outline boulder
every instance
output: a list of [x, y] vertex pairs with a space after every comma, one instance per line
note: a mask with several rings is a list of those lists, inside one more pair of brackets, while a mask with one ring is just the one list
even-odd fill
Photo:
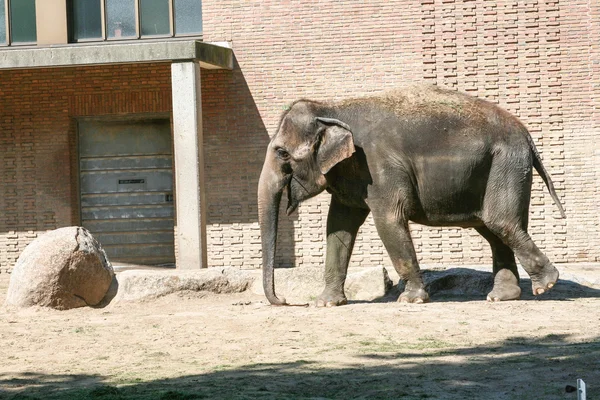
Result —
[[[281, 268], [275, 269], [275, 285], [276, 293], [285, 298], [290, 303], [301, 303], [312, 302], [320, 295], [324, 288], [324, 267], [299, 267], [297, 268]], [[371, 301], [385, 296], [393, 285], [385, 268], [379, 267], [349, 268], [344, 289], [349, 301]], [[251, 287], [253, 293], [263, 295], [262, 279], [258, 278]]]
[[[435, 268], [433, 269], [422, 269], [422, 276], [426, 289], [430, 296], [481, 296], [485, 297], [492, 289], [493, 285], [493, 275], [491, 272], [476, 270], [469, 268]], [[398, 288], [400, 292], [404, 291], [404, 281], [398, 282]]]
[[37, 238], [24, 249], [12, 271], [5, 303], [7, 306], [20, 307], [41, 306], [64, 310], [78, 307], [97, 305], [106, 295], [114, 276], [113, 269], [100, 245], [86, 229], [81, 227], [65, 227], [47, 233]]
[[423, 271], [423, 279], [427, 290], [430, 295], [445, 295], [454, 296], [458, 295], [475, 296], [485, 296], [492, 290], [493, 284], [493, 274], [490, 272], [478, 271], [467, 268], [451, 268], [443, 271], [429, 270]]

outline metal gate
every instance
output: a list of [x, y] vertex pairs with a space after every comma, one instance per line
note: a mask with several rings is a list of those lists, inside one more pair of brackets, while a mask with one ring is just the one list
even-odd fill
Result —
[[79, 133], [81, 216], [82, 225], [93, 233], [102, 245], [111, 261], [152, 265], [174, 263], [174, 226], [172, 152], [169, 119], [157, 119], [105, 121], [79, 121]]

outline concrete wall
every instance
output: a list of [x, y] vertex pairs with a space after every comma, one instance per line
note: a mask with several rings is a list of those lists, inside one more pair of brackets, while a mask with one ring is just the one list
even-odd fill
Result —
[[[323, 3], [305, 0], [295, 2], [208, 0], [203, 1], [205, 41], [231, 41], [237, 62], [234, 71], [202, 70], [202, 88], [209, 266], [235, 265], [244, 268], [260, 267], [260, 237], [257, 219], [256, 188], [266, 145], [286, 104], [300, 97], [328, 100], [373, 93], [410, 82], [423, 81], [463, 90], [496, 102], [520, 117], [530, 128], [567, 211], [568, 220], [561, 220], [540, 178], [535, 175], [529, 228], [536, 243], [555, 261], [600, 261], [600, 146], [600, 5], [587, 1], [457, 1], [443, 0], [360, 2], [345, 0]], [[10, 271], [20, 251], [41, 231], [79, 223], [75, 118], [82, 116], [171, 112], [170, 69], [168, 63], [96, 67], [0, 71], [0, 272]], [[318, 265], [324, 262], [325, 222], [329, 199], [326, 193], [302, 205], [297, 216], [282, 217], [277, 261], [284, 265]], [[421, 262], [455, 264], [490, 262], [489, 248], [476, 233], [459, 229], [412, 227]], [[361, 230], [352, 261], [356, 265], [390, 264], [370, 218]]]

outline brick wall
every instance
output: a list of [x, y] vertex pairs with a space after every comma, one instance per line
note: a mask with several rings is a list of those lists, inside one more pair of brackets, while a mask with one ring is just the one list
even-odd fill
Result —
[[77, 183], [76, 118], [86, 116], [119, 115], [134, 113], [169, 113], [171, 108], [170, 69], [168, 64], [148, 65], [24, 70], [10, 71], [0, 70], [0, 191], [0, 272], [10, 271], [23, 248], [42, 232], [60, 227], [79, 223], [78, 187]]
[[[237, 148], [231, 141], [251, 135], [266, 143], [266, 134], [273, 134], [279, 115], [286, 104], [301, 97], [325, 100], [364, 95], [412, 82], [428, 82], [465, 91], [497, 103], [522, 119], [529, 128], [568, 214], [568, 220], [561, 220], [542, 181], [535, 173], [530, 216], [530, 231], [536, 243], [555, 261], [600, 261], [600, 223], [597, 206], [600, 202], [600, 149], [597, 144], [600, 133], [598, 110], [600, 86], [600, 4], [588, 1], [530, 0], [466, 1], [441, 0], [361, 2], [343, 0], [332, 2], [297, 1], [293, 2], [220, 0], [203, 2], [205, 41], [231, 41], [240, 68], [233, 80], [243, 82], [244, 94], [239, 100], [234, 92], [227, 113], [214, 116], [224, 128], [230, 116], [254, 106], [264, 125], [247, 128], [244, 123], [228, 125], [228, 134], [216, 139], [210, 131], [207, 140], [231, 144], [232, 148], [214, 146], [215, 151], [252, 164], [251, 168], [243, 168], [243, 175], [227, 162], [230, 197], [213, 193], [208, 196], [220, 202], [209, 202], [212, 215], [224, 215], [231, 209], [243, 216], [228, 224], [209, 227], [209, 262], [214, 265], [227, 265], [233, 257], [237, 266], [254, 267], [259, 265], [259, 237], [254, 206], [239, 202], [235, 192], [239, 189], [251, 196], [255, 190], [264, 150], [249, 143], [251, 156], [244, 146]], [[283, 216], [278, 247], [279, 264], [320, 264], [324, 262], [325, 222], [329, 199], [327, 195], [322, 195], [301, 205], [298, 215], [291, 218]], [[448, 228], [428, 228], [415, 225], [411, 228], [422, 263], [490, 263], [489, 246], [474, 231]], [[351, 263], [357, 265], [390, 264], [370, 218], [361, 229]], [[212, 169], [210, 182], [217, 178]]]
[[[237, 63], [235, 71], [202, 70], [202, 91], [207, 201], [208, 260], [210, 266], [260, 267], [261, 256], [255, 191], [266, 147], [281, 112], [289, 102], [301, 97], [328, 100], [368, 94], [412, 82], [428, 82], [469, 92], [496, 102], [521, 118], [529, 127], [567, 211], [568, 220], [561, 220], [540, 178], [535, 174], [529, 227], [535, 242], [555, 261], [600, 261], [600, 146], [600, 3], [587, 0], [456, 1], [441, 0], [361, 2], [342, 0], [334, 2], [205, 0], [202, 6], [206, 41], [231, 41]], [[0, 273], [10, 270], [22, 248], [41, 232], [79, 222], [75, 118], [80, 116], [167, 113], [171, 110], [170, 71], [168, 63], [101, 67], [0, 71], [0, 226]], [[281, 265], [318, 265], [324, 263], [326, 215], [330, 196], [323, 194], [303, 204], [295, 216], [281, 216], [277, 261]], [[422, 263], [490, 263], [489, 247], [474, 231], [448, 228], [428, 228], [415, 225], [411, 228]], [[390, 264], [370, 218], [361, 229], [352, 260], [353, 265]]]

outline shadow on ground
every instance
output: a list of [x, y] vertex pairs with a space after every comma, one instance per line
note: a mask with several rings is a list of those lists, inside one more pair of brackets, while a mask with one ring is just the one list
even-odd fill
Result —
[[595, 387], [599, 377], [600, 337], [585, 343], [573, 343], [566, 335], [550, 335], [538, 339], [514, 337], [492, 346], [452, 348], [442, 342], [425, 343], [422, 348], [388, 345], [382, 348], [376, 345], [354, 355], [352, 364], [341, 365], [332, 370], [319, 362], [298, 360], [290, 363], [248, 365], [235, 368], [226, 367], [204, 374], [152, 381], [114, 382], [111, 378], [95, 375], [45, 375], [30, 373], [12, 377], [0, 376], [0, 399], [159, 399], [163, 400], [184, 399], [418, 399], [426, 398], [439, 399], [537, 399], [576, 398], [576, 393], [566, 393], [566, 385], [575, 385], [577, 377], [587, 381], [589, 398], [598, 398], [594, 394], [600, 393]]
[[[493, 286], [493, 273], [465, 268], [451, 268], [442, 270], [423, 270], [423, 279], [432, 302], [457, 301], [485, 301]], [[567, 279], [560, 279], [554, 288], [544, 295], [534, 296], [532, 292], [531, 280], [522, 276], [520, 280], [520, 286], [522, 291], [521, 300], [544, 300], [565, 301], [584, 298], [600, 298], [600, 289], [593, 288]], [[405, 289], [402, 282], [396, 286], [385, 296], [374, 301], [377, 302], [391, 302], [396, 301], [399, 295]], [[363, 303], [363, 300], [351, 303]]]

